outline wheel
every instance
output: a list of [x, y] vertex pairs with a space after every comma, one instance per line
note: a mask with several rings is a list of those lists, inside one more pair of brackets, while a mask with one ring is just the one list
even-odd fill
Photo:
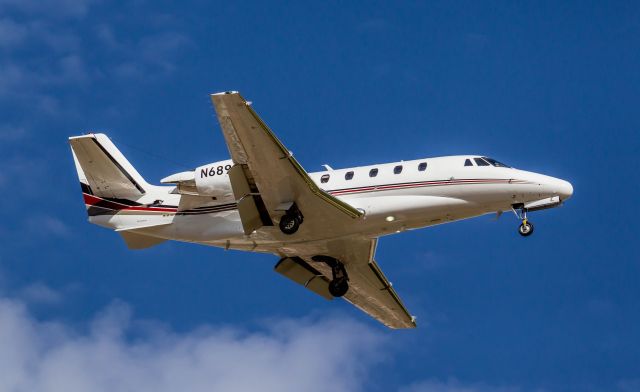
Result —
[[345, 295], [349, 289], [348, 282], [346, 279], [334, 279], [329, 283], [329, 287], [328, 287], [330, 294], [334, 297], [341, 297]]
[[530, 222], [526, 221], [519, 226], [519, 234], [522, 236], [528, 236], [532, 234], [534, 230], [534, 227]]
[[280, 230], [285, 234], [290, 235], [295, 233], [299, 229], [300, 221], [296, 216], [290, 214], [286, 214], [281, 217], [279, 224]]

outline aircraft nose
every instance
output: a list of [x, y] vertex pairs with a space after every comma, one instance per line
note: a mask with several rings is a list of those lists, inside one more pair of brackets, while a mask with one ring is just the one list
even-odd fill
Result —
[[562, 200], [565, 200], [571, 197], [573, 193], [573, 187], [571, 183], [567, 181], [559, 179], [557, 179], [555, 186], [557, 194], [559, 195]]

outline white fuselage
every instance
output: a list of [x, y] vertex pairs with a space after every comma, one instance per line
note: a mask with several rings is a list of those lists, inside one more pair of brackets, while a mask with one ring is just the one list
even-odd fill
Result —
[[[311, 177], [322, 189], [365, 213], [360, 224], [347, 228], [354, 233], [337, 230], [328, 231], [324, 237], [302, 239], [308, 241], [331, 238], [335, 235], [356, 235], [373, 238], [406, 230], [425, 227], [510, 209], [515, 206], [555, 197], [562, 201], [570, 197], [573, 191], [571, 184], [557, 178], [507, 167], [478, 166], [474, 160], [477, 156], [449, 156], [310, 173]], [[288, 242], [301, 240], [283, 235], [277, 227], [265, 227], [245, 236], [233, 198], [212, 201], [209, 206], [183, 212], [189, 196], [175, 193], [175, 187], [155, 187], [137, 201], [143, 208], [125, 208], [115, 214], [90, 217], [91, 222], [118, 230], [147, 224], [154, 227], [137, 230], [141, 233], [167, 239], [190, 242], [235, 249], [269, 252], [277, 251]], [[180, 208], [153, 207], [156, 200], [161, 200], [160, 205], [172, 205]], [[472, 166], [464, 166], [468, 160]], [[154, 226], [159, 223], [166, 225]]]

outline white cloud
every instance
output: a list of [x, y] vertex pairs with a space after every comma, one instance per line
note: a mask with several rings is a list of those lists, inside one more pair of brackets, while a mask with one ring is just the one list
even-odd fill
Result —
[[0, 20], [0, 47], [9, 47], [13, 46], [18, 45], [23, 42], [27, 34], [27, 28], [24, 26], [10, 19], [5, 18]]
[[24, 225], [24, 229], [29, 238], [35, 239], [44, 237], [46, 238], [57, 237], [58, 239], [65, 238], [69, 238], [72, 232], [71, 228], [67, 224], [57, 217], [37, 212], [32, 212], [25, 217]]
[[640, 391], [640, 378], [638, 379], [629, 379], [621, 380], [618, 384], [618, 389], [622, 392], [636, 392]]
[[25, 77], [25, 73], [23, 69], [17, 64], [11, 63], [4, 63], [4, 64], [0, 62], [0, 66], [2, 66], [2, 72], [0, 72], [0, 96], [7, 95], [14, 95], [16, 94], [15, 90], [19, 88], [24, 81]]
[[520, 388], [508, 386], [494, 386], [481, 383], [463, 383], [455, 379], [450, 379], [446, 381], [432, 380], [427, 380], [415, 383], [401, 390], [403, 392], [517, 392], [522, 390]]
[[356, 31], [363, 33], [381, 32], [389, 29], [391, 26], [388, 20], [380, 18], [371, 18], [362, 21], [356, 25]]
[[384, 343], [381, 337], [365, 326], [347, 319], [326, 317], [318, 319], [289, 320], [266, 322], [259, 332], [249, 332], [233, 327], [204, 327], [185, 333], [176, 333], [155, 324], [133, 320], [129, 308], [120, 302], [112, 305], [95, 319], [84, 333], [61, 323], [36, 321], [21, 301], [0, 298], [0, 390], [9, 392], [38, 391], [42, 392], [99, 391], [251, 391], [355, 391], [363, 389], [367, 371], [380, 357]]
[[123, 60], [111, 69], [113, 75], [118, 78], [146, 78], [165, 75], [175, 71], [176, 63], [180, 58], [179, 54], [186, 49], [194, 46], [193, 42], [186, 36], [178, 32], [168, 31], [145, 35], [135, 42], [117, 41], [111, 30], [102, 27], [98, 32], [99, 38], [121, 56]]
[[9, 124], [2, 124], [0, 127], [0, 141], [5, 142], [12, 142], [20, 140], [27, 136], [27, 133], [24, 127], [8, 125]]
[[89, 78], [84, 62], [79, 56], [75, 55], [69, 55], [59, 60], [60, 78], [62, 83], [69, 83], [73, 82], [80, 83], [86, 82]]
[[25, 301], [30, 304], [38, 304], [51, 305], [59, 303], [62, 299], [62, 295], [57, 291], [42, 283], [38, 282], [29, 285], [23, 288], [19, 292], [19, 297]]
[[25, 173], [29, 173], [33, 176], [39, 175], [43, 173], [45, 169], [34, 159], [24, 156], [10, 157], [5, 159], [4, 156], [9, 154], [7, 152], [3, 152], [2, 156], [0, 156], [0, 166], [2, 169], [0, 172], [0, 190], [4, 191], [5, 189], [20, 189], [23, 195], [28, 192], [37, 190], [39, 185], [30, 179], [29, 176], [25, 176]]
[[79, 18], [86, 15], [91, 4], [96, 2], [93, 0], [0, 0], [0, 9], [15, 11], [31, 15], [44, 15], [48, 17], [69, 18]]

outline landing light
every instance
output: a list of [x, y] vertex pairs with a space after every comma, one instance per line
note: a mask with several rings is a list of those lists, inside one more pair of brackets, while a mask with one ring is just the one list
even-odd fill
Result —
[[393, 216], [388, 216], [384, 219], [388, 222], [393, 222], [395, 219], [395, 217]]

